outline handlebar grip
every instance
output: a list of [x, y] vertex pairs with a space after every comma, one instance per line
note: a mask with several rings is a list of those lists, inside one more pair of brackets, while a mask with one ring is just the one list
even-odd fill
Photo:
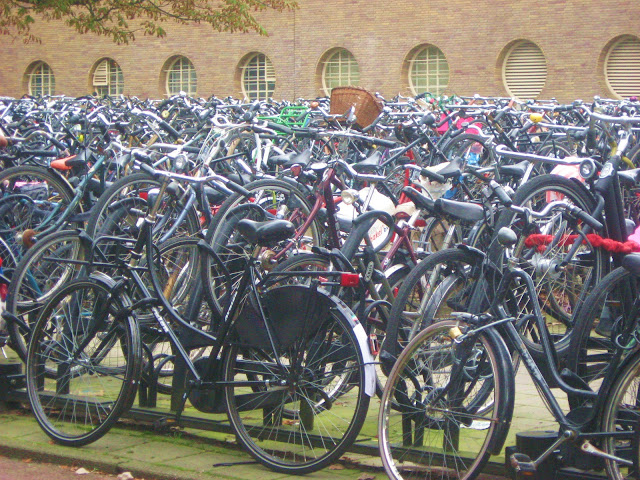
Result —
[[144, 163], [152, 163], [151, 157], [146, 153], [140, 150], [133, 150], [132, 153], [135, 159], [136, 159]]
[[577, 217], [597, 231], [603, 230], [603, 224], [585, 211], [581, 210], [576, 207], [575, 213]]
[[273, 122], [267, 121], [267, 127], [273, 130], [275, 130], [288, 134], [293, 134], [294, 132], [292, 129], [284, 125], [278, 124]]
[[586, 147], [588, 150], [592, 150], [596, 148], [597, 147], [596, 136], [596, 132], [594, 126], [590, 124], [586, 134]]
[[494, 121], [498, 122], [499, 121], [506, 115], [506, 110], [502, 110], [496, 114], [494, 118]]
[[371, 140], [373, 144], [390, 148], [392, 148], [396, 146], [396, 142], [391, 140], [382, 139], [375, 137], [371, 137]]
[[507, 207], [511, 206], [513, 204], [513, 200], [511, 198], [501, 185], [494, 180], [489, 183], [493, 191], [501, 203]]
[[297, 129], [292, 129], [292, 132], [295, 133], [296, 137], [301, 138], [315, 138], [319, 132], [320, 131], [316, 128], [304, 128], [306, 129], [299, 128], [301, 129], [295, 128]]
[[61, 150], [66, 150], [67, 147], [55, 138], [51, 137], [50, 139], [53, 144], [58, 148]]
[[[440, 128], [441, 127], [454, 118], [454, 117], [459, 113], [454, 111], [448, 115], [439, 122], [433, 127], [438, 128]], [[433, 117], [433, 122], [428, 124], [430, 126], [434, 125], [435, 121], [435, 116], [434, 118], [433, 114], [428, 114]]]
[[199, 154], [201, 149], [199, 147], [189, 146], [183, 146], [182, 149], [185, 152], [190, 153]]
[[380, 114], [378, 117], [376, 117], [372, 123], [366, 127], [361, 130], [363, 131], [361, 132], [366, 133], [375, 128], [376, 124], [377, 125], [382, 118]]
[[424, 168], [420, 171], [421, 175], [437, 182], [443, 184], [447, 181], [445, 177], [436, 172], [431, 171], [425, 168]]
[[154, 168], [146, 163], [140, 163], [139, 166], [140, 170], [141, 170], [149, 175], [154, 177], [156, 176], [156, 172]]
[[160, 126], [173, 137], [176, 139], [181, 137], [180, 136], [180, 135], [178, 131], [177, 131], [170, 125], [165, 121], [161, 121], [163, 122], [160, 122]]

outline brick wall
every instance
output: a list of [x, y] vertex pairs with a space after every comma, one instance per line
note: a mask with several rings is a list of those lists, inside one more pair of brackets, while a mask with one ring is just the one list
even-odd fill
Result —
[[507, 95], [501, 76], [503, 58], [508, 47], [514, 41], [525, 39], [537, 43], [546, 57], [548, 72], [546, 84], [539, 98], [557, 97], [561, 102], [595, 95], [613, 97], [604, 80], [603, 66], [606, 49], [620, 35], [640, 36], [640, 3], [636, 0], [610, 0], [606, 2], [591, 2], [576, 0], [548, 0], [541, 2], [514, 0], [473, 0], [426, 1], [346, 0], [340, 1], [300, 0], [300, 10], [285, 13], [263, 12], [259, 18], [271, 35], [217, 33], [205, 26], [166, 25], [167, 37], [162, 39], [140, 36], [129, 46], [118, 46], [106, 39], [90, 35], [79, 35], [59, 23], [38, 23], [33, 32], [42, 38], [42, 44], [27, 44], [3, 36], [0, 52], [0, 95], [20, 96], [28, 92], [25, 73], [33, 62], [41, 60], [49, 64], [56, 77], [56, 93], [77, 96], [91, 93], [91, 72], [101, 58], [110, 57], [120, 64], [124, 74], [125, 94], [143, 97], [161, 98], [165, 94], [162, 69], [169, 58], [175, 55], [186, 55], [198, 71], [198, 95], [241, 96], [239, 63], [249, 52], [263, 52], [274, 64], [277, 80], [274, 98], [312, 97], [321, 94], [318, 63], [325, 52], [336, 47], [348, 48], [359, 62], [361, 85], [387, 96], [409, 92], [403, 67], [406, 57], [418, 44], [431, 43], [442, 50], [449, 64], [450, 78], [448, 93]]

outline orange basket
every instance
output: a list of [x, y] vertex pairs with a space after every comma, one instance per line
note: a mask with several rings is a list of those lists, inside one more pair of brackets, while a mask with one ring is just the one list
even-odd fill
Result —
[[378, 116], [382, 112], [383, 106], [382, 102], [372, 93], [365, 89], [360, 87], [337, 87], [332, 89], [330, 103], [330, 115], [345, 115], [351, 107], [355, 107], [356, 123], [359, 127], [364, 128], [370, 125]]

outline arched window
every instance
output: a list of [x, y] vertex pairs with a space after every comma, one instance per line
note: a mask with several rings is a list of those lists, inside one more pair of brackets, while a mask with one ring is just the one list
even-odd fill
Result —
[[92, 81], [92, 88], [98, 96], [113, 95], [119, 95], [123, 93], [124, 85], [124, 80], [122, 71], [119, 65], [112, 59], [104, 59], [99, 62], [94, 71]]
[[414, 54], [409, 57], [408, 62], [408, 75], [409, 85], [413, 95], [425, 92], [429, 92], [435, 95], [442, 95], [449, 83], [449, 65], [442, 51], [438, 48], [432, 45], [426, 45], [416, 50]]
[[608, 51], [605, 60], [605, 77], [608, 84], [613, 93], [622, 98], [628, 98], [632, 96], [640, 96], [640, 39], [630, 36], [625, 36], [613, 44]]
[[276, 82], [275, 70], [271, 62], [267, 56], [261, 53], [255, 53], [247, 58], [241, 65], [241, 85], [244, 96], [251, 100], [266, 100], [271, 97], [274, 93]]
[[34, 96], [41, 95], [53, 95], [55, 91], [55, 78], [53, 72], [49, 66], [49, 65], [43, 62], [37, 62], [30, 70], [28, 74], [29, 78], [28, 84], [29, 88], [29, 94]]
[[322, 62], [322, 85], [325, 95], [330, 95], [333, 88], [343, 86], [358, 86], [360, 79], [359, 66], [353, 54], [344, 48], [338, 48], [328, 52]]
[[195, 68], [191, 61], [186, 57], [182, 56], [177, 56], [170, 61], [166, 70], [166, 91], [169, 96], [178, 94], [184, 92], [191, 96], [195, 95], [197, 90], [197, 77]]
[[529, 41], [520, 41], [510, 48], [505, 57], [503, 65], [503, 80], [506, 88], [511, 96], [517, 97], [522, 100], [529, 99], [535, 99], [540, 93], [545, 86], [547, 75], [547, 66], [545, 56], [539, 47], [535, 44]]

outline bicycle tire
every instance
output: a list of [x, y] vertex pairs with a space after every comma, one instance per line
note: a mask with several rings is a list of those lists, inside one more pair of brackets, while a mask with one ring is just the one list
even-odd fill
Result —
[[[414, 478], [418, 471], [426, 478], [434, 478], [434, 472], [441, 478], [455, 478], [470, 480], [478, 475], [491, 455], [500, 451], [506, 437], [514, 406], [515, 385], [510, 356], [502, 339], [494, 332], [485, 331], [469, 337], [458, 345], [457, 340], [461, 322], [448, 320], [432, 324], [416, 336], [401, 353], [390, 374], [383, 394], [378, 420], [378, 433], [380, 454], [387, 476], [395, 480], [406, 478]], [[474, 387], [481, 384], [489, 384], [489, 396], [483, 399], [492, 406], [488, 409], [467, 400]], [[461, 375], [452, 376], [452, 365], [465, 362]], [[460, 356], [461, 349], [470, 349], [464, 356], [467, 360]]]
[[[624, 268], [620, 267], [611, 272], [603, 278], [587, 297], [576, 319], [565, 360], [567, 368], [583, 379], [592, 389], [597, 390], [617, 347], [611, 337], [617, 329], [632, 322], [637, 323], [640, 318], [629, 319], [632, 301], [638, 296], [638, 278]], [[584, 403], [584, 399], [569, 394], [568, 399], [571, 406], [575, 407]]]
[[[55, 172], [43, 166], [27, 165], [22, 165], [0, 171], [0, 236], [5, 240], [18, 261], [23, 256], [30, 246], [33, 236], [39, 233], [41, 226], [45, 230], [49, 229], [56, 220], [73, 201], [75, 194], [72, 188], [64, 178]], [[82, 228], [84, 222], [78, 221], [68, 221], [58, 229], [67, 228]], [[76, 208], [77, 212], [82, 212], [82, 208], [80, 204]], [[13, 195], [15, 200], [10, 199]]]
[[[128, 315], [121, 316], [122, 309], [128, 304], [125, 294], [113, 295], [113, 284], [93, 277], [84, 277], [70, 282], [53, 296], [44, 308], [33, 331], [27, 356], [26, 379], [27, 392], [36, 420], [48, 436], [58, 443], [69, 446], [82, 446], [101, 438], [117, 420], [121, 413], [131, 406], [136, 394], [141, 364], [141, 346], [134, 318]], [[45, 371], [57, 372], [53, 379]]]
[[[118, 180], [105, 191], [92, 210], [91, 215], [87, 223], [86, 232], [94, 240], [101, 236], [106, 235], [136, 239], [139, 231], [139, 221], [149, 212], [149, 206], [147, 200], [149, 194], [160, 187], [161, 181], [150, 176], [145, 173], [137, 173]], [[166, 216], [161, 228], [154, 229], [154, 238], [158, 239], [174, 225], [173, 221], [181, 213], [184, 206], [176, 195], [166, 194], [167, 201], [163, 202], [158, 212], [159, 220]], [[191, 207], [187, 212], [182, 222], [177, 228], [173, 236], [192, 236], [200, 232], [201, 228], [196, 209]], [[106, 241], [99, 243], [99, 247], [109, 261], [113, 257], [114, 243]]]
[[[327, 257], [315, 254], [299, 254], [289, 258], [275, 267], [271, 273], [301, 271], [325, 271], [330, 269], [330, 262]], [[386, 334], [386, 326], [390, 313], [381, 311], [382, 305], [369, 311], [367, 318], [359, 319], [370, 339], [375, 339], [379, 346], [383, 344]], [[406, 266], [393, 271], [387, 279], [393, 293], [396, 294], [410, 271]], [[312, 277], [301, 277], [289, 276], [266, 284], [270, 288], [277, 285], [290, 284], [295, 285], [308, 284]], [[359, 307], [354, 302], [358, 301], [351, 294], [352, 289], [342, 289], [338, 294], [339, 298], [346, 303], [348, 307], [357, 312]], [[376, 394], [380, 399], [384, 386], [383, 380], [384, 375], [377, 360], [377, 355], [373, 355], [376, 362]], [[377, 290], [381, 300], [392, 304], [395, 298], [387, 298], [382, 287]]]
[[[556, 214], [549, 219], [538, 219], [525, 230], [524, 217], [506, 208], [500, 215], [495, 228], [496, 232], [505, 226], [513, 229], [518, 236], [518, 242], [513, 248], [512, 256], [518, 260], [518, 266], [528, 272], [533, 278], [541, 307], [546, 315], [548, 326], [559, 354], [563, 357], [568, 347], [574, 320], [574, 314], [579, 308], [589, 290], [603, 276], [606, 269], [605, 253], [589, 244], [583, 244], [578, 252], [567, 266], [561, 270], [556, 270], [555, 266], [562, 260], [572, 244], [559, 242], [551, 248], [545, 247], [542, 252], [537, 246], [527, 247], [525, 243], [530, 233], [545, 233], [557, 239], [577, 232], [562, 217]], [[596, 202], [586, 189], [568, 178], [550, 174], [534, 177], [518, 188], [512, 201], [515, 205], [529, 207], [537, 211], [546, 206], [550, 200], [562, 197], [583, 210], [592, 213]], [[539, 342], [540, 336], [535, 325], [531, 325], [523, 329], [523, 340], [536, 360], [542, 357], [542, 349]], [[514, 294], [518, 299], [520, 311], [526, 311], [529, 307], [525, 289], [514, 289]], [[503, 260], [503, 249], [494, 241], [489, 251], [490, 258], [498, 264]]]
[[[232, 282], [236, 282], [244, 269], [246, 262], [254, 253], [256, 246], [252, 245], [236, 232], [237, 222], [244, 218], [261, 221], [271, 218], [283, 218], [291, 221], [300, 228], [312, 210], [304, 193], [288, 182], [276, 179], [262, 179], [243, 186], [250, 193], [249, 197], [235, 192], [221, 205], [208, 228], [205, 240], [219, 257], [231, 276]], [[207, 299], [219, 314], [224, 310], [219, 298], [227, 293], [217, 290], [221, 284], [220, 277], [221, 273], [216, 262], [210, 264], [211, 255], [207, 255], [202, 270], [204, 290]], [[313, 245], [321, 246], [321, 225], [316, 217], [302, 239], [309, 251]], [[278, 247], [273, 246], [272, 251], [278, 251]], [[227, 282], [225, 278], [221, 283], [225, 286]]]
[[620, 480], [632, 478], [637, 478], [637, 468], [639, 460], [640, 441], [638, 443], [638, 427], [640, 423], [640, 352], [636, 351], [628, 357], [616, 375], [616, 378], [606, 396], [607, 400], [604, 404], [600, 416], [599, 428], [603, 432], [614, 432], [618, 435], [623, 432], [628, 432], [628, 438], [608, 436], [604, 437], [601, 447], [605, 453], [632, 461], [633, 466], [623, 467], [620, 463], [605, 458], [607, 478], [613, 480]]
[[[176, 237], [158, 246], [159, 260], [154, 262], [154, 271], [159, 283], [163, 286], [162, 293], [178, 314], [192, 325], [209, 332], [215, 326], [208, 304], [191, 296], [198, 296], [198, 284], [201, 278], [199, 271], [201, 265], [199, 243], [200, 239], [195, 237]], [[141, 338], [157, 376], [158, 393], [170, 394], [172, 390], [172, 380], [174, 369], [173, 359], [178, 355], [165, 333], [161, 330], [153, 314], [139, 311], [137, 317]], [[206, 349], [201, 348], [188, 351], [193, 362], [202, 355]], [[153, 291], [152, 281], [147, 271], [142, 276], [143, 282]], [[141, 268], [146, 266], [146, 255], [140, 263]], [[198, 309], [195, 313], [192, 308]]]
[[[452, 309], [448, 307], [447, 311], [440, 311], [440, 316], [435, 316], [432, 310], [429, 318], [425, 317], [426, 308], [439, 300], [432, 296], [450, 275], [458, 275], [462, 283], [459, 289], [460, 293], [470, 288], [470, 282], [475, 282], [477, 276], [475, 271], [482, 261], [482, 257], [466, 249], [458, 248], [450, 248], [433, 253], [418, 263], [405, 279], [397, 294], [391, 310], [381, 357], [384, 371], [388, 373], [401, 351], [418, 332], [439, 320], [447, 319]], [[465, 311], [465, 305], [460, 304], [458, 311]]]
[[[82, 261], [86, 258], [86, 246], [80, 236], [78, 230], [63, 230], [41, 237], [36, 244], [30, 248], [18, 263], [12, 275], [12, 279], [9, 285], [6, 301], [6, 311], [20, 318], [26, 325], [35, 325], [38, 314], [49, 298], [69, 281], [79, 275], [83, 269], [80, 264], [71, 262]], [[27, 338], [28, 332], [23, 331], [15, 322], [8, 322], [7, 326], [12, 347], [23, 361], [26, 361], [27, 351]]]
[[[297, 338], [290, 345], [281, 348], [277, 359], [262, 346], [233, 345], [226, 350], [223, 379], [227, 383], [224, 388], [229, 420], [241, 444], [257, 461], [271, 469], [282, 473], [305, 474], [322, 469], [337, 459], [355, 440], [366, 417], [372, 391], [366, 393], [367, 374], [365, 364], [365, 357], [356, 334], [365, 335], [362, 327], [356, 324], [350, 311], [336, 298], [316, 291], [317, 306], [321, 306], [323, 319]], [[290, 367], [292, 359], [301, 359], [302, 372], [283, 372], [277, 370], [278, 361]], [[234, 386], [233, 382], [248, 378], [268, 380], [265, 385], [250, 387]], [[305, 286], [280, 286], [280, 294], [287, 298], [295, 291], [309, 291]], [[291, 419], [285, 419], [284, 410], [298, 414]]]

